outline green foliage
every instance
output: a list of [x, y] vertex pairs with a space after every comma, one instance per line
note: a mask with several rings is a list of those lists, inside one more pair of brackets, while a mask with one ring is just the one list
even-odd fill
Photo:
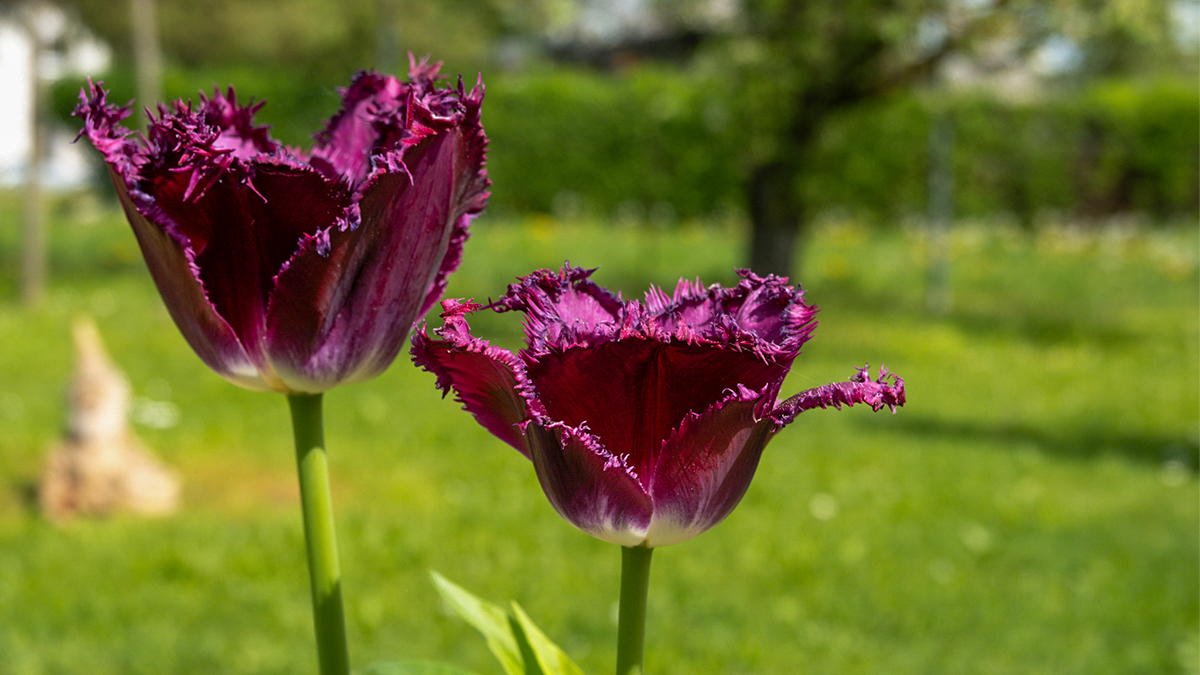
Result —
[[814, 170], [804, 177], [806, 194], [815, 207], [847, 210], [877, 219], [887, 220], [924, 212], [929, 156], [929, 134], [934, 115], [944, 114], [954, 127], [954, 176], [956, 208], [960, 216], [983, 217], [1002, 212], [1027, 223], [1050, 211], [1095, 218], [1121, 213], [1144, 213], [1160, 220], [1198, 212], [1200, 197], [1200, 92], [1192, 82], [1159, 79], [1141, 83], [1126, 81], [1098, 83], [1074, 95], [1057, 96], [1037, 103], [1015, 104], [984, 95], [932, 99], [910, 95], [859, 107], [832, 119], [821, 138]]
[[[1192, 674], [1200, 670], [1200, 483], [1197, 479], [1196, 413], [1200, 404], [1200, 257], [1194, 221], [1177, 228], [1084, 230], [1040, 225], [1033, 230], [958, 222], [949, 240], [954, 309], [940, 317], [924, 312], [924, 276], [929, 244], [918, 231], [871, 229], [858, 220], [818, 226], [805, 254], [803, 283], [821, 322], [782, 393], [848, 378], [855, 365], [885, 363], [905, 378], [910, 402], [896, 416], [857, 409], [807, 412], [771, 443], [743, 503], [723, 524], [693, 541], [656, 551], [648, 601], [647, 673], [973, 674], [1053, 672], [1057, 675]], [[240, 390], [209, 372], [190, 351], [162, 307], [123, 218], [115, 211], [57, 204], [51, 208], [52, 281], [44, 306], [28, 312], [15, 303], [16, 228], [0, 228], [0, 454], [0, 669], [7, 675], [200, 675], [278, 675], [313, 672], [312, 626], [287, 410], [283, 397]], [[442, 607], [427, 574], [433, 568], [492, 598], [516, 598], [586, 673], [611, 672], [616, 628], [610, 613], [619, 588], [619, 550], [568, 527], [545, 500], [529, 462], [483, 430], [402, 357], [384, 376], [328, 393], [326, 421], [353, 663], [365, 666], [388, 658], [447, 663], [478, 673], [498, 672], [493, 656], [472, 629]], [[166, 520], [115, 517], [55, 527], [39, 518], [29, 499], [45, 453], [63, 429], [62, 391], [72, 363], [68, 326], [79, 313], [91, 313], [140, 401], [172, 404], [180, 413], [174, 426], [136, 425], [143, 441], [183, 475], [184, 508]], [[477, 223], [448, 295], [484, 300], [538, 266], [601, 265], [595, 280], [637, 298], [650, 282], [671, 287], [680, 276], [731, 283], [742, 233], [732, 224], [653, 231], [544, 219], [500, 221], [485, 215]], [[518, 316], [505, 314], [473, 320], [473, 330], [511, 348], [521, 340]], [[14, 214], [15, 196], [0, 193], [0, 213]]]
[[[248, 2], [236, 0], [156, 0], [161, 47], [166, 63], [189, 69], [238, 68], [250, 63], [267, 70], [290, 69], [299, 76], [325, 81], [344, 77], [358, 69], [373, 67], [389, 71], [406, 66], [405, 53], [435, 53], [435, 58], [450, 59], [454, 68], [478, 68], [485, 59], [501, 18], [488, 1], [456, 0], [434, 3], [411, 0], [287, 0], [280, 2]], [[103, 37], [116, 51], [119, 60], [127, 67], [132, 61], [128, 2], [115, 9], [111, 0], [73, 0], [74, 8], [91, 30]]]
[[414, 662], [410, 661], [398, 662], [390, 661], [373, 664], [359, 674], [362, 675], [474, 675], [469, 672], [446, 664], [430, 662]]
[[[975, 218], [1003, 212], [1029, 223], [1049, 210], [1095, 218], [1125, 212], [1144, 212], [1160, 219], [1196, 213], [1200, 205], [1200, 131], [1194, 121], [1200, 117], [1200, 94], [1192, 82], [1158, 80], [1147, 83], [1112, 82], [1034, 104], [1012, 104], [984, 95], [933, 98], [914, 94], [875, 101], [835, 115], [822, 131], [802, 186], [808, 203], [818, 210], [846, 210], [884, 222], [925, 212], [930, 128], [934, 115], [947, 114], [955, 128], [954, 167], [958, 214]], [[565, 71], [503, 76], [490, 80], [484, 121], [491, 139], [488, 168], [496, 184], [491, 208], [506, 213], [592, 213], [646, 221], [657, 204], [685, 220], [741, 207], [746, 139], [733, 124], [716, 82], [693, 75], [639, 69], [626, 77]]]
[[490, 139], [488, 169], [494, 183], [492, 207], [506, 213], [593, 213], [605, 216], [623, 215], [630, 219], [667, 221], [705, 216], [729, 207], [740, 199], [740, 183], [736, 180], [739, 140], [730, 127], [715, 83], [667, 71], [640, 69], [624, 77], [576, 70], [553, 70], [522, 74], [501, 74], [487, 79], [484, 123]]
[[484, 636], [489, 648], [500, 662], [508, 675], [584, 675], [578, 666], [536, 626], [520, 606], [514, 600], [509, 611], [481, 599], [436, 573], [431, 576], [444, 601], [462, 618]]
[[1083, 204], [1098, 204], [1098, 211], [1133, 210], [1161, 215], [1194, 210], [1200, 196], [1200, 145], [1197, 121], [1200, 117], [1200, 91], [1192, 83], [1166, 80], [1136, 81], [1128, 80], [1101, 84], [1089, 92], [1088, 109], [1080, 112], [1091, 145], [1085, 148], [1095, 157], [1089, 171], [1081, 177], [1083, 184], [1079, 198]]
[[826, 126], [817, 143], [817, 156], [810, 164], [814, 169], [804, 176], [802, 188], [807, 201], [818, 209], [843, 209], [884, 220], [925, 211], [930, 113], [918, 97], [897, 97], [868, 104], [835, 117]]
[[444, 601], [450, 606], [452, 610], [483, 635], [491, 652], [500, 662], [507, 675], [528, 675], [523, 651], [529, 648], [528, 642], [522, 639], [522, 635], [513, 628], [508, 614], [501, 608], [480, 599], [435, 573], [433, 579]]
[[[1161, 220], [1200, 211], [1200, 92], [1192, 82], [1160, 79], [1142, 83], [1115, 80], [1038, 103], [1011, 104], [986, 95], [948, 97], [899, 96], [862, 105], [832, 117], [822, 132], [802, 185], [807, 202], [818, 210], [845, 210], [883, 222], [925, 213], [930, 124], [934, 114], [947, 114], [954, 126], [955, 205], [960, 216], [980, 217], [1003, 212], [1028, 224], [1048, 211], [1094, 218], [1137, 211]], [[572, 217], [589, 214], [625, 222], [664, 226], [742, 209], [744, 137], [734, 123], [718, 82], [690, 73], [637, 68], [624, 76], [563, 69], [485, 76], [484, 124], [490, 139], [488, 169], [494, 184], [490, 210], [503, 215], [538, 213]], [[199, 92], [232, 84], [242, 98], [268, 101], [258, 116], [284, 143], [304, 148], [340, 104], [336, 89], [348, 83], [350, 74], [320, 82], [293, 69], [234, 66], [168, 71], [166, 97], [195, 100]], [[65, 117], [75, 104], [81, 82], [61, 82], [54, 90], [56, 109]], [[120, 103], [133, 98], [133, 78], [117, 70], [104, 80]]]

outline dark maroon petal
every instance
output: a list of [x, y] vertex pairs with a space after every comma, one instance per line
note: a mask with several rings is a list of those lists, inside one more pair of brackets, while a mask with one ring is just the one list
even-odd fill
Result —
[[742, 390], [702, 413], [689, 415], [661, 448], [650, 491], [654, 506], [654, 515], [648, 535], [647, 546], [662, 546], [685, 541], [713, 527], [727, 516], [741, 500], [752, 480], [764, 447], [773, 434], [774, 425], [771, 420], [760, 420], [754, 411], [761, 406], [766, 394]]
[[786, 375], [787, 367], [762, 360], [751, 353], [680, 343], [666, 344], [652, 340], [630, 339], [605, 343], [589, 348], [578, 348], [526, 358], [529, 377], [548, 416], [575, 428], [585, 424], [612, 453], [629, 455], [629, 464], [648, 480], [661, 447], [688, 413], [705, 410], [741, 385], [756, 391], [766, 390], [772, 398]]
[[478, 193], [487, 183], [479, 178], [482, 170], [482, 151], [483, 137], [456, 127], [447, 132], [426, 138], [403, 153], [407, 172], [378, 173], [366, 185], [359, 207], [361, 222], [352, 232], [330, 231], [331, 255], [323, 256], [315, 249], [299, 254], [278, 277], [270, 308], [269, 327], [277, 368], [301, 390], [324, 390], [330, 383], [362, 381], [382, 372], [396, 358], [410, 329], [445, 276], [444, 260], [460, 256], [464, 228], [459, 224], [478, 203]]
[[240, 106], [231, 87], [227, 96], [215, 91], [212, 99], [201, 94], [200, 106], [178, 100], [172, 108], [160, 104], [157, 117], [152, 116], [140, 150], [140, 181], [146, 191], [153, 194], [155, 190], [147, 185], [146, 181], [164, 181], [167, 174], [174, 174], [169, 182], [186, 185], [180, 195], [181, 199], [190, 201], [198, 198], [219, 181], [252, 191], [250, 162], [262, 157], [274, 155], [280, 145], [269, 137], [267, 127], [253, 125], [253, 115], [263, 104]]
[[624, 546], [634, 546], [644, 543], [652, 514], [651, 500], [642, 488], [634, 469], [627, 464], [626, 457], [609, 452], [585, 430], [559, 425], [548, 428], [531, 421], [526, 427], [526, 434], [535, 470], [544, 492], [556, 511], [575, 526], [601, 540]]
[[420, 83], [425, 82], [432, 82], [437, 76], [443, 64], [440, 62], [429, 63], [429, 55], [423, 56], [419, 62], [411, 51], [408, 55], [410, 67], [408, 73], [410, 80]]
[[[345, 93], [342, 111], [330, 121], [309, 158], [283, 149], [253, 117], [262, 104], [240, 105], [232, 88], [202, 97], [199, 105], [178, 101], [171, 107], [160, 105], [145, 135], [133, 137], [119, 125], [129, 110], [108, 104], [104, 89], [90, 82], [75, 113], [85, 118], [83, 132], [103, 154], [149, 257], [167, 241], [178, 247], [189, 277], [211, 313], [239, 342], [238, 383], [248, 360], [262, 378], [253, 387], [312, 392], [375, 376], [392, 363], [415, 319], [433, 305], [444, 290], [447, 275], [459, 265], [470, 219], [486, 206], [488, 180], [484, 167], [486, 140], [480, 121], [482, 82], [468, 93], [459, 79], [457, 89], [435, 87], [437, 65], [413, 62], [411, 83], [375, 73], [360, 73]], [[171, 308], [183, 327], [191, 308]], [[204, 359], [223, 373], [231, 370], [210, 354]], [[180, 275], [157, 273], [161, 286]], [[189, 340], [203, 353], [203, 340], [189, 333]], [[169, 305], [180, 293], [162, 291]]]
[[[267, 333], [267, 310], [277, 274], [295, 254], [302, 240], [332, 228], [344, 215], [350, 196], [346, 190], [307, 167], [261, 164], [255, 170], [255, 192], [224, 181], [217, 182], [200, 196], [185, 200], [185, 174], [165, 173], [143, 181], [152, 185], [155, 206], [169, 222], [179, 224], [179, 230], [195, 251], [194, 261], [214, 309], [229, 323], [250, 355], [263, 371], [271, 371]], [[297, 316], [294, 331], [309, 328]], [[324, 278], [323, 270], [314, 273]]]
[[786, 285], [787, 279], [771, 275], [765, 278], [761, 278], [747, 270], [739, 270], [742, 280], [735, 289], [730, 290], [725, 301], [739, 328], [755, 334], [762, 340], [796, 350], [808, 339], [816, 324], [813, 318], [817, 309], [803, 302], [803, 290], [798, 287], [793, 288]]
[[805, 304], [802, 289], [787, 286], [785, 278], [773, 276], [759, 277], [746, 270], [737, 270], [743, 278], [738, 285], [729, 289], [716, 285], [706, 287], [699, 281], [681, 280], [670, 298], [659, 289], [652, 289], [646, 295], [646, 303], [660, 329], [681, 339], [724, 344], [730, 348], [747, 349], [768, 356], [790, 360], [794, 358], [815, 327], [816, 307]]
[[107, 104], [107, 94], [98, 83], [89, 83], [75, 112], [85, 120], [81, 136], [86, 136], [102, 152], [121, 203], [138, 241], [149, 270], [169, 312], [187, 341], [206, 365], [224, 377], [242, 386], [253, 389], [267, 389], [268, 385], [256, 374], [257, 364], [241, 343], [234, 327], [221, 315], [210, 299], [202, 280], [197, 258], [201, 252], [180, 223], [164, 210], [154, 194], [142, 191], [141, 184], [153, 188], [153, 181], [143, 181], [142, 170], [148, 166], [153, 169], [147, 149], [129, 139], [129, 132], [118, 124], [129, 115], [129, 109]]
[[[469, 236], [468, 228], [472, 218], [484, 210], [489, 196], [488, 188], [490, 184], [485, 168], [487, 141], [480, 118], [483, 96], [483, 86], [481, 78], [471, 92], [463, 91], [461, 79], [455, 101], [462, 105], [462, 117], [455, 132], [460, 135], [453, 169], [455, 194], [454, 199], [456, 217], [446, 253], [418, 312], [418, 317], [426, 314], [443, 295], [449, 275], [456, 270], [461, 262], [463, 248]], [[429, 68], [424, 60], [413, 64], [413, 73], [420, 73]], [[446, 90], [441, 90], [441, 97], [448, 98]], [[437, 67], [433, 66], [429, 77], [436, 73]]]
[[[888, 372], [886, 368], [881, 367], [878, 380], [871, 381], [866, 365], [855, 373], [849, 382], [833, 383], [802, 392], [786, 400], [769, 414], [781, 426], [788, 424], [800, 413], [807, 409], [833, 407], [838, 410], [843, 405], [852, 406], [859, 403], [867, 404], [876, 412], [887, 406], [894, 413], [897, 407], [905, 405], [904, 383], [901, 378]], [[889, 376], [893, 379], [893, 383], [886, 382]]]
[[257, 372], [257, 367], [243, 347], [232, 327], [218, 313], [208, 298], [192, 259], [194, 255], [185, 237], [178, 235], [174, 227], [150, 222], [142, 213], [151, 210], [152, 201], [144, 195], [131, 195], [124, 180], [110, 167], [113, 182], [151, 274], [169, 312], [185, 339], [205, 364], [224, 377], [246, 388], [264, 390], [269, 389]]
[[[349, 206], [350, 195], [344, 188], [331, 184], [310, 168], [281, 159], [252, 165], [243, 160], [277, 148], [263, 127], [253, 126], [252, 117], [258, 106], [239, 107], [231, 89], [227, 98], [217, 93], [196, 111], [180, 102], [172, 115], [164, 114], [152, 122], [144, 148], [109, 148], [106, 159], [122, 155], [132, 157], [138, 173], [122, 176], [133, 192], [145, 194], [149, 199], [141, 207], [142, 215], [175, 235], [192, 251], [192, 262], [215, 310], [232, 327], [249, 354], [261, 368], [267, 366], [263, 343], [266, 309], [275, 276], [295, 252], [301, 240], [333, 225]], [[88, 133], [94, 138], [103, 136], [97, 128]], [[99, 102], [94, 96], [90, 106], [94, 112]]]
[[389, 129], [394, 130], [392, 144], [397, 143], [405, 125], [404, 118], [394, 119], [397, 114], [404, 114], [400, 107], [407, 93], [407, 86], [394, 77], [372, 72], [360, 72], [346, 89], [341, 91], [343, 101], [341, 109], [318, 135], [310, 160], [312, 164], [328, 176], [339, 176], [352, 186], [361, 183], [371, 173], [371, 154], [381, 143], [381, 134], [387, 134]]
[[203, 113], [207, 122], [220, 130], [213, 144], [214, 149], [228, 151], [235, 157], [242, 160], [250, 160], [261, 154], [275, 153], [281, 145], [269, 136], [269, 126], [255, 124], [253, 118], [266, 102], [243, 106], [238, 105], [233, 87], [229, 87], [225, 96], [216, 88], [212, 99], [202, 96]]
[[511, 352], [492, 346], [486, 341], [471, 336], [464, 315], [479, 305], [446, 300], [445, 326], [434, 332], [447, 339], [435, 342], [429, 338], [423, 325], [413, 335], [411, 353], [414, 363], [436, 376], [438, 387], [447, 395], [453, 387], [457, 399], [487, 430], [529, 457], [530, 452], [520, 425], [528, 419], [525, 402], [518, 392], [518, 377], [523, 374], [519, 360]]
[[619, 329], [624, 305], [619, 297], [587, 279], [595, 271], [567, 265], [559, 272], [541, 270], [520, 279], [518, 283], [510, 285], [505, 295], [492, 304], [497, 311], [519, 310], [525, 313], [525, 328], [530, 352], [537, 353], [590, 344], [607, 339]]

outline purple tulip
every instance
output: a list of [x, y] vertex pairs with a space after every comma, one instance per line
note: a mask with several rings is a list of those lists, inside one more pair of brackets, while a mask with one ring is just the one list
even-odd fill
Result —
[[802, 290], [786, 286], [786, 279], [740, 271], [742, 281], [732, 289], [681, 280], [672, 297], [652, 288], [643, 302], [626, 301], [589, 281], [591, 270], [565, 268], [559, 273], [543, 270], [524, 278], [490, 307], [498, 311], [524, 311], [527, 347], [515, 354], [470, 335], [465, 316], [481, 305], [445, 300], [444, 326], [434, 332], [444, 340], [432, 340], [423, 326], [413, 335], [413, 360], [437, 376], [437, 385], [446, 393], [453, 387], [460, 402], [485, 428], [532, 460], [539, 480], [554, 508], [576, 527], [604, 541], [626, 546], [656, 547], [685, 541], [716, 525], [730, 513], [746, 492], [766, 443], [803, 410], [864, 403], [876, 410], [905, 404], [903, 380], [882, 370], [874, 382], [863, 367], [848, 382], [825, 385], [777, 403], [778, 394], [792, 363], [815, 326], [815, 307], [804, 303]]
[[100, 84], [89, 84], [75, 113], [84, 119], [83, 134], [101, 151], [152, 276], [174, 321], [199, 357], [221, 376], [249, 389], [318, 394], [334, 386], [369, 379], [384, 371], [396, 357], [413, 323], [440, 299], [449, 273], [458, 268], [470, 218], [484, 209], [489, 184], [484, 167], [486, 138], [479, 119], [484, 87], [435, 88], [439, 64], [412, 63], [409, 83], [379, 73], [360, 73], [342, 93], [342, 108], [318, 135], [312, 151], [283, 147], [252, 119], [262, 104], [238, 105], [233, 89], [200, 99], [199, 106], [179, 101], [171, 108], [160, 105], [145, 135], [132, 136], [120, 124], [130, 109], [110, 105]]

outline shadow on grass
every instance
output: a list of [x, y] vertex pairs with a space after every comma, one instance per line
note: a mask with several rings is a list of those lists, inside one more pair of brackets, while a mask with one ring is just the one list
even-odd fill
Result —
[[28, 478], [10, 480], [10, 488], [12, 493], [16, 495], [19, 506], [24, 510], [32, 514], [40, 511], [39, 494], [39, 486], [36, 480]]
[[817, 293], [826, 304], [836, 302], [858, 308], [878, 316], [924, 316], [933, 321], [945, 321], [959, 328], [965, 335], [990, 337], [1007, 336], [1023, 339], [1035, 345], [1046, 346], [1081, 340], [1094, 341], [1106, 347], [1119, 347], [1144, 340], [1144, 335], [1103, 321], [1104, 316], [1089, 312], [1072, 311], [1072, 305], [1056, 303], [1037, 303], [1032, 300], [1010, 299], [999, 304], [983, 307], [961, 300], [948, 312], [939, 315], [929, 312], [922, 297], [912, 294], [870, 292], [851, 279], [820, 283]]
[[1082, 321], [1059, 310], [1064, 308], [1045, 305], [1015, 307], [1002, 313], [983, 311], [957, 307], [943, 316], [968, 335], [979, 336], [1013, 335], [1036, 345], [1047, 346], [1081, 340], [1093, 341], [1107, 347], [1118, 347], [1133, 344], [1143, 339], [1142, 335], [1119, 327], [1095, 321]]
[[1029, 425], [1017, 424], [992, 425], [954, 421], [941, 421], [910, 416], [897, 416], [896, 420], [889, 420], [889, 426], [896, 426], [899, 431], [923, 437], [961, 441], [965, 444], [996, 443], [1014, 446], [1032, 444], [1050, 454], [1066, 457], [1087, 460], [1109, 455], [1117, 455], [1135, 461], [1158, 465], [1168, 463], [1185, 467], [1193, 473], [1200, 472], [1200, 445], [1196, 440], [1155, 434], [1125, 434], [1105, 429], [1082, 429], [1072, 434], [1053, 434]]

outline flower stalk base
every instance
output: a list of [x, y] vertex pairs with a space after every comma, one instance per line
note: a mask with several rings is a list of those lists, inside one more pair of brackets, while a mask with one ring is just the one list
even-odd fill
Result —
[[622, 565], [618, 620], [617, 661], [616, 675], [638, 675], [642, 674], [647, 601], [651, 560], [653, 549], [643, 546], [631, 547], [622, 547]]
[[306, 551], [310, 575], [316, 639], [320, 675], [349, 675], [350, 669], [339, 565], [329, 481], [328, 460], [324, 445], [321, 394], [292, 394], [288, 396], [295, 437]]

